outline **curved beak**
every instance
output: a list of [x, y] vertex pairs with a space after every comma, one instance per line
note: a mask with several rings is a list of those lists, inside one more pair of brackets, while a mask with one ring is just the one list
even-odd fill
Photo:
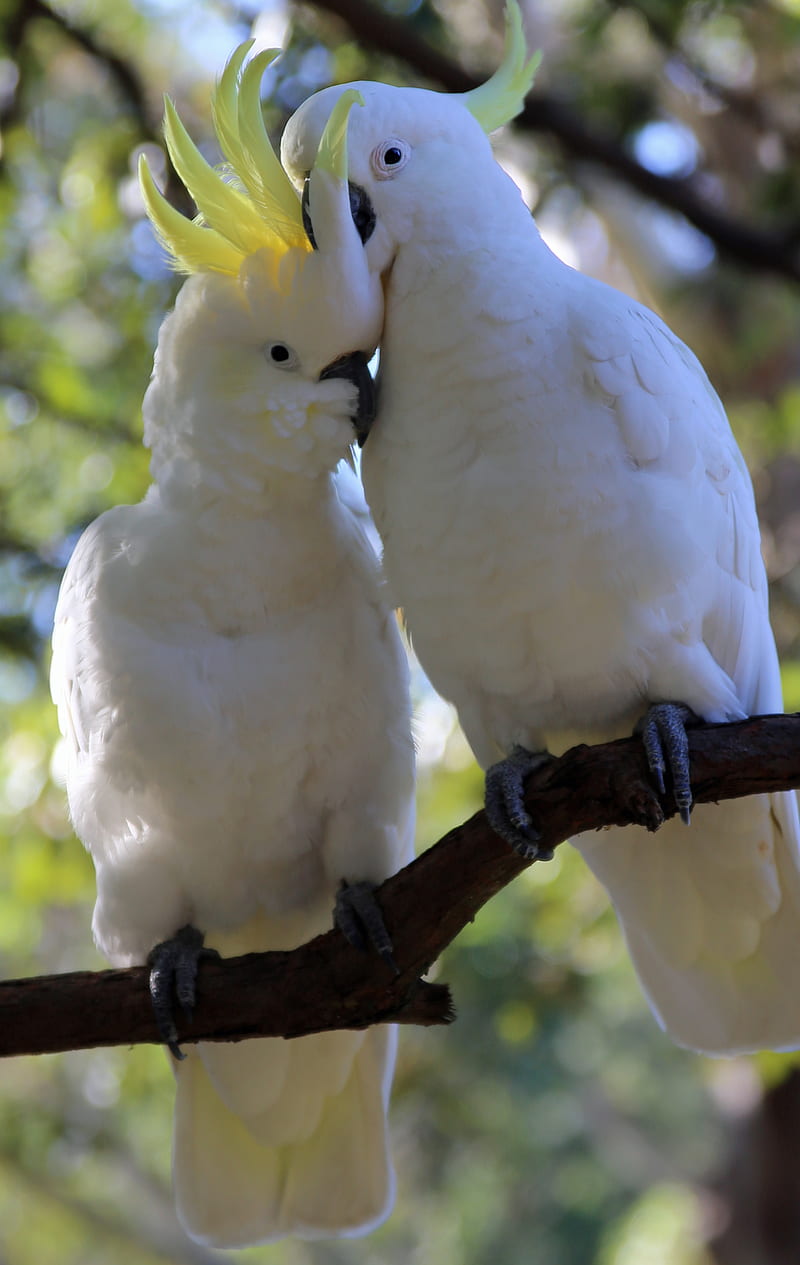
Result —
[[337, 358], [320, 373], [319, 380], [342, 378], [356, 387], [357, 393], [355, 412], [351, 416], [359, 446], [363, 447], [375, 418], [376, 410], [376, 393], [375, 384], [368, 367], [368, 359], [364, 352], [357, 351]]
[[[318, 148], [313, 170], [306, 175], [302, 197], [303, 224], [310, 243], [314, 249], [325, 249], [319, 225], [315, 227], [313, 220], [321, 208], [324, 218], [336, 224], [337, 214], [349, 214], [361, 244], [365, 245], [376, 227], [376, 215], [370, 198], [365, 189], [348, 179], [348, 159], [347, 136], [349, 114], [354, 104], [364, 105], [363, 96], [355, 89], [348, 89], [342, 93], [332, 110], [324, 129]], [[315, 197], [313, 187], [315, 175], [321, 187], [315, 195], [320, 205], [312, 207]], [[337, 229], [340, 243], [347, 239], [340, 224]], [[329, 238], [335, 245], [337, 239], [328, 233]]]
[[[368, 242], [376, 226], [376, 216], [372, 202], [365, 189], [348, 180], [348, 190], [351, 217], [363, 246]], [[308, 175], [304, 182], [302, 197], [302, 209], [303, 225], [310, 243], [314, 249], [318, 249], [311, 218], [309, 204], [309, 193], [310, 185]]]

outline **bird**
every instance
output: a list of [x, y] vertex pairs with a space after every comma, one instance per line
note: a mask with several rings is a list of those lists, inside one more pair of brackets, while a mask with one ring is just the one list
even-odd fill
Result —
[[301, 189], [325, 121], [342, 93], [357, 90], [366, 104], [347, 123], [352, 212], [370, 265], [386, 285], [377, 413], [361, 452], [364, 487], [383, 545], [384, 571], [432, 685], [453, 704], [485, 778], [489, 822], [524, 856], [537, 859], [537, 831], [521, 799], [528, 772], [575, 744], [601, 742], [640, 730], [659, 793], [671, 777], [680, 813], [652, 837], [637, 827], [580, 835], [573, 841], [611, 897], [642, 987], [658, 1021], [677, 1043], [712, 1055], [800, 1046], [800, 1001], [793, 969], [800, 943], [800, 876], [797, 803], [793, 792], [692, 809], [685, 724], [693, 717], [715, 723], [782, 709], [780, 678], [751, 482], [722, 405], [697, 358], [655, 313], [626, 295], [565, 265], [544, 243], [520, 191], [494, 158], [488, 134], [520, 112], [538, 60], [527, 55], [519, 7], [507, 6], [504, 62], [487, 82], [462, 95], [367, 82], [328, 87], [304, 101], [286, 125], [281, 146], [283, 167]]
[[[380, 332], [383, 298], [351, 220], [343, 168], [348, 95], [321, 139], [311, 180], [318, 249], [312, 250], [303, 228], [301, 204], [270, 146], [260, 112], [259, 81], [275, 50], [247, 58], [252, 40], [238, 47], [222, 75], [212, 100], [215, 129], [230, 170], [225, 177], [204, 161], [167, 98], [164, 130], [172, 162], [198, 205], [200, 220], [188, 221], [165, 202], [144, 161], [139, 172], [146, 210], [175, 268], [189, 274], [160, 329], [153, 373], [143, 404], [145, 444], [150, 448], [152, 482], [141, 503], [107, 509], [83, 534], [65, 572], [55, 615], [51, 683], [68, 757], [67, 789], [72, 822], [94, 862], [98, 887], [92, 929], [98, 948], [115, 967], [151, 962], [154, 977], [190, 1000], [199, 956], [291, 949], [330, 927], [332, 910], [357, 925], [362, 896], [410, 859], [414, 826], [414, 763], [406, 656], [345, 460], [373, 402], [368, 361]], [[396, 1026], [178, 1048], [162, 1003], [159, 1017], [174, 1054], [173, 1182], [179, 1219], [194, 1240], [217, 1247], [242, 1247], [291, 1235], [314, 1238], [365, 1233], [389, 1214], [395, 1192], [386, 1118], [396, 1050]]]

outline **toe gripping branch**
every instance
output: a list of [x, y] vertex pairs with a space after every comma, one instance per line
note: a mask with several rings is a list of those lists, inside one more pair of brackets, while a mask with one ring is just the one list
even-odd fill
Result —
[[204, 934], [190, 924], [179, 929], [173, 937], [154, 946], [147, 957], [147, 964], [150, 968], [149, 985], [154, 1015], [160, 1036], [176, 1060], [186, 1058], [179, 1048], [173, 1001], [175, 997], [185, 1016], [191, 1021], [196, 998], [196, 982], [199, 963], [202, 959], [219, 958], [218, 951], [204, 946]]
[[553, 850], [539, 847], [540, 837], [524, 804], [524, 788], [526, 780], [534, 771], [553, 759], [547, 752], [534, 753], [520, 746], [515, 746], [509, 756], [488, 768], [485, 777], [485, 810], [491, 828], [519, 854], [531, 861], [553, 859]]
[[401, 974], [393, 954], [393, 945], [384, 921], [382, 912], [375, 895], [376, 884], [365, 881], [350, 883], [342, 879], [336, 898], [333, 914], [334, 924], [353, 947], [365, 952], [371, 948], [377, 952], [389, 966], [395, 975]]
[[660, 795], [665, 795], [665, 772], [669, 773], [672, 783], [673, 796], [681, 818], [685, 824], [690, 825], [692, 801], [688, 739], [686, 729], [687, 721], [697, 719], [690, 708], [680, 703], [660, 703], [651, 706], [636, 728], [641, 735], [649, 767]]

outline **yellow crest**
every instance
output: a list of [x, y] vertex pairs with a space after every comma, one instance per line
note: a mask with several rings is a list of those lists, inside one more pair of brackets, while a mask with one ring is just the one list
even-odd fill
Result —
[[541, 59], [541, 50], [528, 59], [520, 9], [516, 0], [507, 0], [505, 15], [505, 40], [503, 61], [497, 71], [487, 82], [465, 94], [467, 107], [488, 134], [508, 122], [522, 111], [526, 94], [530, 90]]
[[312, 250], [303, 227], [300, 199], [273, 150], [263, 123], [260, 102], [260, 83], [264, 70], [279, 54], [280, 50], [266, 50], [241, 69], [254, 40], [240, 44], [229, 60], [212, 96], [212, 115], [219, 144], [236, 184], [207, 163], [186, 131], [169, 97], [165, 98], [164, 134], [168, 151], [176, 171], [196, 203], [199, 213], [196, 221], [189, 220], [169, 204], [156, 187], [144, 156], [139, 159], [139, 179], [146, 210], [159, 238], [178, 269], [185, 272], [214, 271], [238, 276], [243, 259], [265, 248], [277, 261], [294, 247], [304, 253]]

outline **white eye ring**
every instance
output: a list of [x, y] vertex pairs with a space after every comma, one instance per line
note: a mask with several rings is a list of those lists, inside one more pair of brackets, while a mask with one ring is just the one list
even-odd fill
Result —
[[263, 353], [267, 361], [278, 369], [287, 370], [294, 369], [298, 363], [298, 358], [295, 352], [286, 344], [280, 341], [275, 341], [266, 344], [263, 349]]
[[390, 179], [406, 166], [411, 156], [411, 146], [406, 142], [400, 139], [392, 137], [384, 141], [373, 150], [371, 157], [371, 163], [376, 176], [380, 179]]

